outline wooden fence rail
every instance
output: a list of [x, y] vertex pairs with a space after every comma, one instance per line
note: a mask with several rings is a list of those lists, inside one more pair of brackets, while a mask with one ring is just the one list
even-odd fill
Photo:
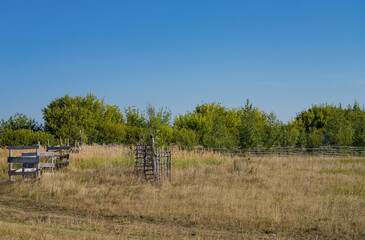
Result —
[[199, 147], [194, 150], [198, 153], [210, 151], [209, 152], [227, 153], [226, 154], [245, 156], [254, 156], [277, 155], [282, 155], [286, 156], [291, 155], [307, 155], [338, 156], [365, 156], [365, 147], [359, 147], [337, 146], [325, 146], [327, 147], [311, 148], [305, 148], [283, 147], [277, 147], [268, 149], [266, 148], [241, 149], [211, 149]]
[[[39, 179], [40, 177], [40, 158], [39, 154], [40, 144], [33, 146], [8, 146], [7, 148], [9, 151], [9, 157], [7, 158], [9, 166], [8, 174], [9, 176], [9, 181], [13, 181], [13, 176], [16, 176], [21, 175], [24, 180], [25, 176], [32, 175], [36, 175]], [[30, 156], [13, 156], [13, 150], [33, 150], [37, 151], [33, 153], [36, 155]]]
[[151, 142], [152, 142], [151, 146], [138, 144], [135, 147], [135, 172], [138, 174], [143, 174], [147, 180], [154, 180], [156, 181], [166, 179], [171, 179], [171, 151], [169, 150], [155, 149], [153, 136], [151, 136]]
[[67, 138], [67, 145], [65, 146], [58, 145], [56, 146], [51, 146], [49, 145], [49, 141], [47, 142], [46, 151], [47, 153], [52, 154], [53, 154], [56, 160], [55, 166], [56, 168], [60, 168], [69, 166], [69, 162], [70, 156], [69, 152], [71, 148], [71, 146], [69, 146], [69, 141]]
[[[69, 151], [71, 147], [67, 143], [67, 146], [50, 146], [47, 143], [46, 152], [40, 152], [40, 144], [36, 145], [30, 146], [8, 146], [9, 154], [8, 158], [7, 158], [9, 166], [8, 173], [9, 177], [9, 181], [13, 181], [15, 176], [22, 176], [23, 180], [27, 176], [36, 175], [39, 180], [41, 176], [41, 170], [43, 173], [44, 169], [50, 169], [52, 175], [53, 173], [53, 169], [56, 168], [64, 167], [69, 165], [69, 157], [70, 159]], [[20, 151], [22, 156], [14, 156], [14, 149], [19, 154]], [[26, 150], [36, 150], [33, 152], [23, 152]]]

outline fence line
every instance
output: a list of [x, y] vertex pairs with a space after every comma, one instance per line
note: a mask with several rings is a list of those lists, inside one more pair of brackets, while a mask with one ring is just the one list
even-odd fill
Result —
[[285, 147], [263, 148], [241, 149], [221, 149], [223, 148], [215, 149], [210, 149], [201, 147], [195, 148], [196, 153], [205, 152], [214, 152], [223, 153], [240, 156], [254, 156], [277, 155], [289, 156], [292, 155], [303, 155], [326, 156], [365, 156], [365, 147], [340, 146], [324, 146], [326, 147], [312, 148], [305, 148]]

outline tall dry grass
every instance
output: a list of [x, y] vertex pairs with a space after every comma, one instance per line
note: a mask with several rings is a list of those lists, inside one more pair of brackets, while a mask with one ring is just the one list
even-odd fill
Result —
[[[173, 151], [172, 182], [148, 183], [133, 174], [134, 157], [129, 148], [115, 147], [91, 146], [83, 149], [81, 153], [72, 155], [70, 168], [59, 171], [52, 177], [44, 177], [40, 182], [28, 181], [20, 181], [13, 184], [6, 183], [6, 150], [0, 151], [1, 182], [0, 187], [0, 213], [6, 209], [11, 213], [0, 215], [0, 237], [21, 238], [16, 230], [23, 226], [31, 229], [36, 227], [48, 238], [58, 238], [60, 233], [65, 238], [123, 238], [132, 237], [149, 239], [153, 237], [174, 239], [179, 238], [240, 238], [262, 239], [275, 237], [282, 239], [365, 239], [365, 159], [353, 157], [278, 157], [248, 158], [240, 159], [236, 157], [208, 152], [199, 154], [193, 152]], [[242, 161], [244, 167], [239, 171], [234, 168], [236, 161]], [[34, 217], [25, 221], [28, 210]], [[53, 231], [57, 225], [59, 231]]]

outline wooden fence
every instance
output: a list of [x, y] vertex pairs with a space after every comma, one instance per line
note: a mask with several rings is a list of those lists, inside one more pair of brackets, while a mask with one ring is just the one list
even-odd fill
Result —
[[70, 156], [69, 152], [71, 148], [69, 145], [69, 142], [67, 138], [67, 145], [65, 146], [58, 145], [54, 146], [50, 146], [48, 141], [46, 149], [47, 152], [52, 153], [53, 153], [56, 160], [56, 165], [55, 163], [56, 168], [60, 168], [69, 166], [69, 162]]
[[[22, 176], [22, 180], [27, 176], [36, 176], [39, 180], [41, 176], [41, 169], [50, 169], [52, 174], [55, 166], [54, 159], [54, 153], [46, 152], [40, 152], [40, 144], [32, 146], [8, 146], [9, 154], [8, 160], [9, 168], [8, 173], [9, 177], [9, 181], [13, 181], [15, 176]], [[36, 150], [33, 152], [22, 152], [20, 156], [13, 156], [13, 150], [23, 151]]]
[[197, 152], [206, 152], [206, 151], [223, 153], [242, 156], [255, 156], [278, 155], [286, 156], [295, 155], [301, 155], [324, 156], [365, 156], [365, 147], [360, 147], [338, 146], [324, 146], [326, 147], [312, 148], [306, 148], [284, 147], [277, 147], [268, 149], [266, 148], [241, 149], [210, 149], [199, 147], [194, 150]]
[[155, 149], [153, 136], [151, 136], [151, 140], [152, 144], [151, 146], [138, 144], [135, 147], [135, 172], [138, 174], [143, 174], [147, 180], [154, 180], [156, 181], [166, 179], [171, 179], [171, 151], [169, 150]]
[[[8, 160], [9, 168], [8, 173], [9, 177], [9, 181], [14, 181], [15, 176], [22, 176], [22, 180], [23, 179], [28, 176], [36, 176], [39, 180], [41, 177], [41, 172], [43, 172], [47, 169], [49, 169], [51, 174], [53, 174], [55, 168], [59, 168], [64, 167], [69, 165], [69, 160], [70, 156], [68, 152], [71, 146], [51, 146], [47, 145], [46, 152], [41, 152], [39, 142], [37, 145], [29, 146], [8, 146], [9, 154]], [[14, 156], [14, 151], [17, 151], [18, 155], [20, 151], [21, 156]]]

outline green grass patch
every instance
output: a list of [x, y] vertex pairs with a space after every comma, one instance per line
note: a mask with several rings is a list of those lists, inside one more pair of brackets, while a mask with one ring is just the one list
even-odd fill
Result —
[[202, 164], [205, 165], [214, 165], [227, 164], [228, 162], [229, 161], [225, 158], [217, 158], [213, 157], [201, 158], [187, 158], [179, 157], [181, 158], [172, 159], [172, 166], [173, 168], [182, 169], [190, 168], [192, 167], [196, 167]]
[[340, 159], [339, 161], [340, 163], [349, 164], [356, 164], [365, 163], [365, 159]]
[[338, 194], [349, 196], [357, 196], [364, 197], [365, 195], [365, 184], [362, 182], [359, 181], [354, 184], [344, 183], [340, 184], [333, 188], [333, 191]]
[[336, 174], [353, 175], [363, 175], [361, 176], [365, 175], [365, 171], [360, 169], [327, 169], [329, 170], [324, 170], [320, 172], [323, 173], [332, 174]]
[[1, 164], [0, 167], [0, 174], [7, 174], [8, 170], [8, 168], [9, 168], [7, 164]]
[[74, 163], [73, 166], [78, 169], [96, 169], [100, 168], [117, 166], [132, 167], [134, 166], [134, 161], [135, 161], [133, 156], [123, 156], [119, 157], [115, 157], [113, 158], [107, 157], [94, 157], [92, 158], [79, 160]]

